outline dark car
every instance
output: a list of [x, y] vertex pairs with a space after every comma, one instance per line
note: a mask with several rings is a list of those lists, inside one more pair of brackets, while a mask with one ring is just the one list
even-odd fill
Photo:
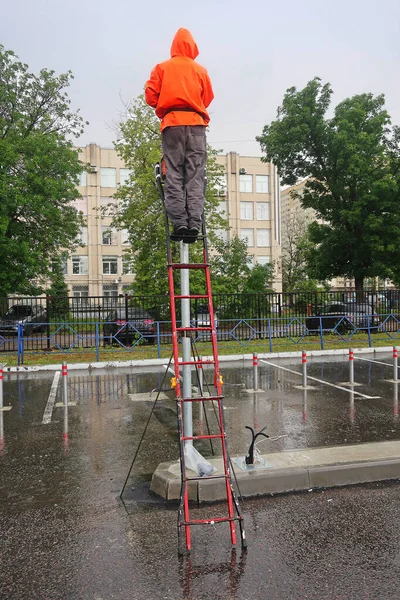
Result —
[[18, 326], [22, 324], [24, 336], [36, 331], [45, 331], [47, 319], [46, 309], [40, 305], [32, 305], [16, 304], [11, 306], [0, 321], [0, 335], [18, 335]]
[[114, 341], [120, 342], [125, 345], [129, 345], [135, 340], [142, 336], [149, 344], [155, 344], [155, 325], [154, 320], [147, 311], [139, 307], [128, 307], [128, 311], [124, 306], [110, 311], [103, 326], [104, 338], [104, 343], [110, 344]]
[[306, 319], [306, 326], [309, 332], [317, 332], [321, 328], [324, 330], [331, 330], [335, 329], [338, 333], [345, 333], [357, 329], [365, 331], [377, 332], [379, 324], [379, 318], [372, 305], [367, 304], [349, 303], [333, 303], [323, 307], [315, 313]]

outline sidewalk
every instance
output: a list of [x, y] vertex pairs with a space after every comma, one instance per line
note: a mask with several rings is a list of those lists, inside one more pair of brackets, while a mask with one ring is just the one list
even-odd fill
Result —
[[[244, 471], [235, 464], [235, 457], [231, 457], [240, 493], [244, 497], [298, 491], [306, 491], [315, 488], [332, 487], [400, 478], [400, 441], [391, 441], [347, 446], [340, 446], [299, 450], [261, 455], [266, 462], [266, 466]], [[153, 475], [150, 490], [168, 500], [179, 500], [181, 483], [179, 461], [160, 464]], [[190, 482], [189, 488], [189, 498], [200, 502], [222, 500], [226, 498], [225, 482], [220, 479], [207, 479]], [[222, 458], [208, 459], [217, 469], [216, 475], [223, 473]]]

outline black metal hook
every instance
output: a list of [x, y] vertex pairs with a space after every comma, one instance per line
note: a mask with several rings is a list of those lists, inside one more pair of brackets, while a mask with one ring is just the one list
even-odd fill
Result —
[[252, 435], [252, 441], [249, 447], [248, 454], [245, 458], [245, 463], [248, 465], [253, 465], [254, 463], [254, 448], [255, 442], [258, 436], [262, 435], [266, 438], [270, 438], [267, 434], [263, 433], [266, 428], [266, 426], [262, 429], [256, 434], [253, 428], [249, 426], [245, 426], [245, 428], [249, 429], [251, 431]]

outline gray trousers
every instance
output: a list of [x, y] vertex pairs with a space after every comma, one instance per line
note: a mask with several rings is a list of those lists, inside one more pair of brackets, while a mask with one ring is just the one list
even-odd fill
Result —
[[162, 144], [164, 159], [166, 166], [166, 174], [164, 186], [165, 202], [167, 214], [174, 227], [184, 226], [201, 230], [201, 223], [204, 206], [204, 188], [206, 161], [206, 135], [204, 126], [183, 126], [166, 127], [162, 132]]

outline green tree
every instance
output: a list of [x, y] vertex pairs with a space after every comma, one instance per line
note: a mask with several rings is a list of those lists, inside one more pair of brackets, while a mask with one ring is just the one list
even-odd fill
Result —
[[83, 123], [80, 115], [70, 111], [70, 101], [65, 91], [72, 77], [70, 72], [56, 76], [53, 71], [42, 69], [38, 75], [30, 73], [27, 65], [20, 62], [12, 51], [7, 51], [0, 45], [0, 293], [0, 297], [12, 293], [32, 294], [42, 290], [42, 284], [50, 274], [51, 263], [63, 249], [73, 249], [79, 231], [81, 219], [71, 202], [80, 196], [76, 186], [83, 167], [69, 138], [81, 135]]
[[[161, 160], [162, 153], [159, 121], [154, 112], [144, 101], [143, 96], [139, 96], [126, 110], [126, 114], [119, 125], [118, 136], [115, 148], [127, 167], [131, 170], [129, 182], [118, 190], [116, 196], [119, 200], [118, 210], [112, 214], [114, 226], [127, 229], [131, 246], [127, 254], [133, 272], [132, 293], [143, 295], [165, 294], [168, 290], [164, 210], [155, 184], [154, 165]], [[216, 162], [216, 151], [208, 147], [207, 176], [207, 185], [205, 209], [207, 228], [211, 244], [216, 240], [215, 230], [227, 228], [227, 222], [218, 211], [219, 201], [217, 190], [223, 170]], [[190, 275], [192, 293], [199, 292], [204, 285], [204, 276], [192, 271]], [[198, 261], [202, 252], [202, 244], [196, 243], [190, 247], [191, 260]], [[179, 244], [172, 243], [174, 259], [179, 257]]]
[[338, 276], [354, 277], [357, 291], [361, 291], [365, 277], [390, 276], [391, 270], [400, 264], [400, 211], [399, 180], [400, 132], [398, 127], [390, 128], [390, 118], [384, 107], [384, 97], [362, 94], [345, 100], [336, 106], [332, 118], [327, 117], [332, 91], [329, 84], [322, 84], [319, 78], [315, 78], [302, 90], [298, 91], [293, 87], [286, 92], [276, 120], [264, 127], [262, 134], [257, 138], [265, 155], [264, 160], [276, 163], [283, 184], [293, 185], [300, 178], [309, 177], [302, 198], [303, 208], [313, 208], [320, 222], [314, 221], [309, 226], [309, 233], [312, 244], [307, 254], [311, 277], [322, 280]]
[[57, 319], [61, 317], [66, 317], [69, 312], [69, 300], [68, 287], [64, 278], [63, 263], [66, 258], [66, 255], [62, 255], [52, 262], [52, 271], [50, 275], [50, 287], [46, 290], [46, 294], [49, 298], [49, 318]]
[[274, 271], [273, 264], [257, 264], [251, 269], [244, 282], [243, 289], [243, 293], [252, 293], [273, 292], [272, 286], [274, 278]]
[[251, 258], [247, 253], [247, 246], [246, 241], [240, 239], [236, 234], [231, 240], [225, 241], [221, 239], [216, 240], [215, 247], [217, 253], [211, 258], [211, 266], [213, 282], [213, 292], [229, 294], [243, 292], [244, 288], [244, 284], [250, 273], [249, 263], [251, 262]]

